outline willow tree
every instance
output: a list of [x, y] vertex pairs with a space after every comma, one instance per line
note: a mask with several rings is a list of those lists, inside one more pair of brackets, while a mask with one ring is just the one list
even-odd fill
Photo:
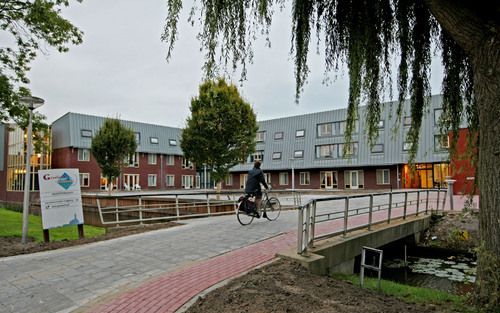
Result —
[[250, 104], [242, 99], [236, 86], [226, 83], [224, 79], [217, 79], [217, 81], [208, 80], [199, 86], [199, 95], [193, 98], [190, 105], [191, 115], [186, 122], [186, 127], [182, 130], [181, 147], [185, 157], [198, 165], [205, 164], [211, 172], [211, 177], [217, 184], [217, 189], [220, 193], [220, 183], [229, 175], [229, 169], [240, 163], [255, 150], [255, 138], [258, 127], [255, 114]]
[[[442, 86], [443, 98], [443, 126], [456, 134], [463, 116], [467, 118], [472, 145], [478, 146], [477, 173], [480, 192], [480, 230], [482, 249], [479, 258], [477, 297], [490, 308], [498, 308], [500, 291], [500, 191], [500, 32], [500, 5], [499, 1], [429, 0], [294, 0], [292, 4], [292, 28], [291, 53], [295, 64], [296, 94], [298, 99], [308, 76], [308, 56], [312, 32], [324, 44], [325, 73], [337, 71], [341, 64], [347, 64], [350, 79], [346, 139], [350, 140], [360, 99], [366, 99], [368, 110], [366, 118], [370, 143], [375, 141], [381, 109], [381, 98], [391, 84], [391, 63], [399, 62], [397, 81], [399, 104], [396, 108], [397, 118], [401, 120], [403, 99], [410, 97], [412, 123], [407, 140], [412, 144], [411, 155], [416, 153], [422, 119], [428, 106], [430, 68], [434, 42], [441, 51], [444, 74]], [[198, 37], [206, 53], [204, 67], [207, 76], [214, 76], [222, 68], [236, 69], [240, 67], [244, 79], [246, 65], [252, 62], [252, 42], [258, 34], [269, 35], [273, 11], [286, 4], [284, 0], [200, 0], [198, 6], [193, 8], [190, 17], [194, 22], [198, 12], [201, 29]], [[177, 35], [177, 24], [183, 0], [169, 0], [166, 24], [162, 39], [168, 44], [167, 58], [170, 57]]]

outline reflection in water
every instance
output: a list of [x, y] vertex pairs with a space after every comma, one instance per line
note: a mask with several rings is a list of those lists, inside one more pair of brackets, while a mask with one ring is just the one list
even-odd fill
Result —
[[382, 272], [382, 278], [410, 285], [437, 289], [457, 294], [463, 294], [470, 291], [475, 280], [476, 272], [476, 263], [473, 259], [463, 256], [452, 256], [446, 258], [408, 257], [408, 267], [404, 267], [404, 261], [400, 259], [389, 259], [384, 261], [384, 266]]

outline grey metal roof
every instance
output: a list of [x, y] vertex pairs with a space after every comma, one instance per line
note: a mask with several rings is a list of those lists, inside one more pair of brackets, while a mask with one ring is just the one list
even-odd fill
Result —
[[[53, 139], [52, 146], [55, 149], [66, 147], [87, 148], [91, 148], [91, 137], [82, 136], [82, 131], [86, 132], [90, 131], [93, 137], [100, 128], [106, 118], [103, 117], [68, 112], [52, 123], [52, 135]], [[154, 153], [174, 155], [182, 155], [180, 144], [181, 129], [145, 123], [121, 120], [122, 124], [130, 128], [135, 132], [140, 134], [140, 141], [138, 144], [137, 152], [146, 153]], [[151, 142], [151, 138], [158, 138], [157, 144]], [[177, 145], [171, 145], [169, 140], [175, 140]]]
[[[317, 124], [342, 121], [346, 121], [347, 109], [341, 109], [262, 121], [258, 123], [260, 131], [266, 131], [265, 142], [257, 143], [256, 150], [264, 150], [264, 157], [262, 165], [263, 170], [272, 170], [289, 169], [293, 167], [297, 169], [316, 168], [361, 167], [408, 163], [408, 152], [403, 150], [404, 138], [409, 127], [403, 126], [403, 120], [397, 132], [393, 132], [393, 127], [396, 123], [395, 110], [398, 102], [385, 102], [380, 116], [384, 121], [384, 126], [376, 142], [384, 145], [384, 153], [371, 153], [367, 138], [364, 131], [366, 110], [365, 106], [359, 107], [359, 132], [352, 137], [352, 142], [358, 142], [358, 152], [356, 157], [346, 159], [342, 158], [334, 159], [317, 159], [315, 155], [315, 147], [319, 145], [344, 143], [344, 135], [318, 138], [317, 133]], [[431, 96], [429, 108], [423, 119], [420, 135], [419, 146], [415, 161], [419, 163], [424, 162], [428, 163], [446, 161], [449, 157], [448, 151], [434, 151], [434, 135], [439, 135], [439, 128], [434, 122], [434, 109], [441, 108], [442, 96]], [[234, 166], [230, 171], [246, 171], [252, 167], [251, 162]], [[401, 117], [410, 116], [410, 110], [409, 100], [404, 103], [404, 112]], [[305, 130], [305, 137], [296, 139], [296, 130]], [[303, 150], [303, 158], [294, 158], [295, 150]], [[281, 152], [281, 160], [273, 160], [272, 156], [274, 152]], [[274, 140], [275, 132], [283, 132], [283, 139]]]

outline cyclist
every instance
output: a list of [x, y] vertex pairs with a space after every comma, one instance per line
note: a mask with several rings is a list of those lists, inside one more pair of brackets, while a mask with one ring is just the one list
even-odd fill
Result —
[[260, 208], [262, 197], [261, 184], [267, 189], [269, 189], [264, 176], [263, 172], [260, 168], [262, 163], [258, 160], [254, 162], [253, 168], [248, 172], [248, 176], [245, 187], [245, 194], [251, 194], [255, 195], [255, 206], [256, 210], [253, 214], [257, 217], [260, 217], [258, 212]]

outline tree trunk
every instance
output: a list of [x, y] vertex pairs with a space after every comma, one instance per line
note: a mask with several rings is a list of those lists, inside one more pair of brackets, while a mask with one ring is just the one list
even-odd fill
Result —
[[497, 19], [498, 5], [494, 1], [477, 3], [451, 0], [425, 0], [432, 13], [441, 25], [463, 49], [469, 57], [473, 67], [474, 83], [474, 94], [479, 114], [479, 156], [477, 172], [478, 184], [480, 191], [479, 223], [482, 246], [478, 255], [478, 262], [476, 294], [480, 303], [484, 304], [487, 310], [493, 312], [500, 309], [500, 26]]
[[477, 47], [472, 59], [474, 74], [474, 91], [479, 110], [479, 159], [477, 173], [480, 196], [480, 210], [479, 217], [481, 241], [484, 246], [479, 254], [477, 278], [479, 282], [477, 292], [481, 302], [490, 302], [490, 304], [499, 308], [500, 304], [500, 43], [499, 39], [487, 42]]

